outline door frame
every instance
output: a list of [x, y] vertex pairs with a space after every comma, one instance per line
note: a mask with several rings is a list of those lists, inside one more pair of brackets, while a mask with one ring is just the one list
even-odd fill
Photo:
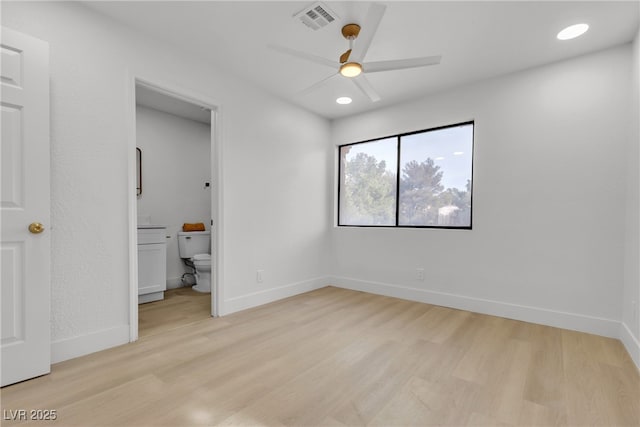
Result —
[[211, 157], [210, 161], [212, 182], [211, 210], [213, 223], [211, 227], [212, 264], [211, 287], [211, 315], [216, 318], [223, 313], [224, 277], [223, 248], [224, 237], [223, 194], [223, 178], [222, 107], [220, 103], [200, 93], [195, 92], [158, 79], [129, 72], [127, 80], [127, 103], [126, 107], [128, 127], [127, 150], [128, 219], [129, 281], [129, 312], [130, 342], [136, 341], [138, 337], [138, 278], [137, 237], [136, 150], [136, 102], [135, 89], [137, 84], [169, 96], [209, 109], [211, 113]]

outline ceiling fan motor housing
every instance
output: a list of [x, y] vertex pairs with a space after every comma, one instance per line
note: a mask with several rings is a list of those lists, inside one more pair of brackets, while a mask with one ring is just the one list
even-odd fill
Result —
[[353, 40], [357, 38], [359, 34], [361, 28], [358, 24], [352, 23], [344, 26], [343, 27], [341, 31], [342, 31], [342, 35], [348, 40]]

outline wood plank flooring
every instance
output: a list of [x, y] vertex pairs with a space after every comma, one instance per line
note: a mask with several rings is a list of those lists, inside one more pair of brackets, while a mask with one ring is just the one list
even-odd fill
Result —
[[211, 294], [194, 291], [189, 287], [183, 287], [175, 289], [166, 290], [164, 300], [147, 303], [139, 305], [139, 337], [143, 337], [185, 326], [211, 317]]
[[[640, 425], [640, 375], [618, 340], [419, 303], [329, 287], [221, 318], [210, 318], [143, 337], [137, 342], [54, 365], [49, 375], [1, 389], [2, 409], [57, 409], [58, 419], [51, 424], [69, 426], [199, 426], [210, 425], [327, 426], [366, 425], [377, 426], [470, 425], [515, 426]], [[3, 421], [6, 426], [18, 423]]]

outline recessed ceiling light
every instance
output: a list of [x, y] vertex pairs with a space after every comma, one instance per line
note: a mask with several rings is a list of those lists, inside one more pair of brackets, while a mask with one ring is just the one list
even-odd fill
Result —
[[582, 24], [577, 24], [567, 27], [561, 31], [557, 35], [558, 40], [567, 40], [575, 38], [585, 33], [589, 28], [589, 24], [580, 23]]
[[457, 156], [462, 155], [465, 153], [461, 151], [455, 151], [457, 152], [453, 152], [453, 155]]
[[352, 100], [350, 97], [340, 97], [336, 99], [336, 103], [344, 105], [349, 104], [353, 101]]
[[435, 160], [442, 160], [446, 157], [441, 156], [440, 157], [436, 157]]

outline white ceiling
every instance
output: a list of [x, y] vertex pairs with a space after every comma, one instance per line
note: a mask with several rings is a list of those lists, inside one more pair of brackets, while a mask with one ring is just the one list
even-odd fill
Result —
[[[364, 61], [370, 62], [442, 54], [442, 64], [428, 67], [368, 74], [368, 79], [382, 97], [381, 101], [372, 104], [347, 78], [337, 77], [314, 91], [299, 92], [334, 73], [331, 68], [289, 56], [268, 48], [267, 44], [277, 44], [335, 60], [349, 47], [340, 33], [341, 27], [349, 22], [362, 23], [371, 2], [324, 2], [341, 18], [322, 29], [313, 32], [292, 16], [314, 2], [178, 1], [126, 1], [86, 2], [88, 7], [181, 49], [206, 58], [223, 69], [298, 105], [328, 118], [337, 118], [394, 104], [448, 88], [568, 58], [631, 41], [639, 25], [640, 1], [619, 2], [537, 1], [486, 2], [382, 1], [388, 7]], [[577, 39], [562, 42], [555, 39], [558, 30], [578, 22], [588, 22], [591, 30]], [[337, 96], [351, 96], [353, 104], [344, 106], [334, 103]]]

